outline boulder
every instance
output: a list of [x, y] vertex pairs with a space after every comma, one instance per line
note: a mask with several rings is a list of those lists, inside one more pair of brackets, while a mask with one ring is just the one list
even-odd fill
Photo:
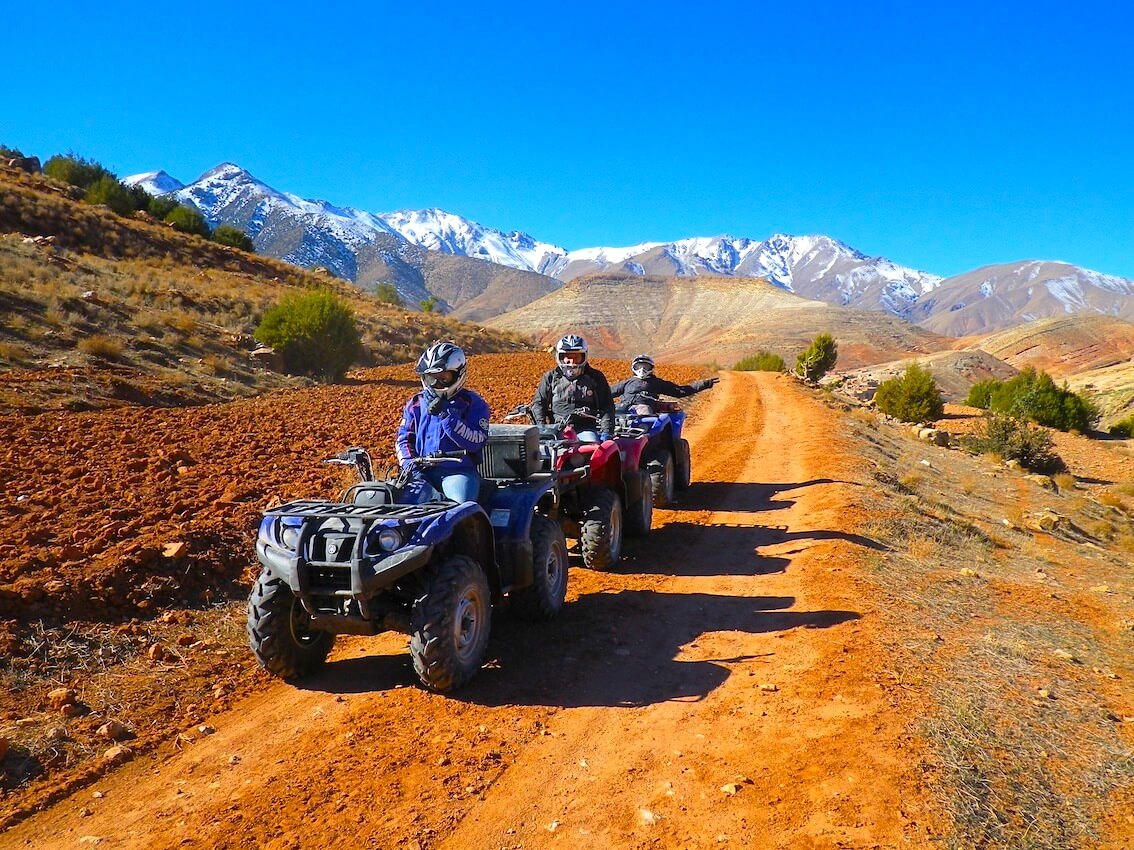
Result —
[[35, 156], [29, 157], [19, 157], [11, 158], [6, 161], [6, 165], [11, 168], [29, 173], [39, 173], [41, 170], [41, 164], [39, 158]]
[[264, 368], [274, 371], [283, 371], [284, 366], [282, 354], [271, 347], [262, 346], [252, 351], [249, 355], [254, 361]]

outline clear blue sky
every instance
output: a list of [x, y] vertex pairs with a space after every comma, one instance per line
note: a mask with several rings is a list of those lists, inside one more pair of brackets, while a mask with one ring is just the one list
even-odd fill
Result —
[[41, 157], [69, 150], [97, 159], [122, 175], [160, 168], [187, 182], [221, 161], [234, 161], [277, 189], [373, 211], [437, 206], [505, 230], [520, 229], [571, 249], [725, 233], [762, 239], [774, 232], [827, 234], [870, 253], [946, 276], [990, 263], [1028, 258], [1059, 259], [1134, 278], [1134, 12], [1129, 2], [747, 3], [309, 3], [111, 2], [19, 3], [4, 11], [0, 40], [6, 83], [0, 98], [0, 141]]

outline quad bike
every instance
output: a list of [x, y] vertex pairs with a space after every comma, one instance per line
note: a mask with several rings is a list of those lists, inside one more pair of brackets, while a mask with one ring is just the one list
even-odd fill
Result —
[[[681, 435], [686, 415], [677, 403], [650, 397], [646, 405], [635, 405], [619, 409], [616, 416], [616, 434], [636, 435], [645, 434], [649, 443], [643, 453], [644, 466], [649, 475], [654, 507], [666, 507], [674, 501], [675, 490], [687, 489], [691, 482], [691, 457], [689, 443]], [[648, 408], [651, 412], [644, 412], [643, 407]]]
[[[629, 536], [642, 537], [650, 532], [653, 507], [648, 474], [641, 468], [642, 453], [648, 443], [644, 434], [623, 433], [603, 442], [583, 442], [577, 437], [580, 430], [594, 430], [598, 418], [588, 410], [576, 411], [569, 420], [552, 424], [539, 424], [540, 448], [544, 471], [557, 473], [558, 517], [566, 536], [578, 541], [578, 550], [586, 567], [601, 570], [613, 567], [621, 557], [624, 530]], [[506, 415], [506, 419], [526, 418], [535, 422], [529, 405], [521, 405]]]
[[[535, 427], [493, 426], [479, 466], [484, 483], [477, 501], [459, 503], [440, 498], [420, 504], [406, 504], [403, 493], [412, 483], [413, 469], [375, 481], [366, 450], [354, 447], [327, 462], [355, 465], [361, 481], [348, 488], [338, 501], [300, 500], [265, 511], [255, 547], [262, 569], [249, 597], [246, 626], [252, 651], [266, 670], [287, 680], [308, 675], [324, 663], [337, 634], [373, 635], [392, 629], [410, 634], [409, 652], [422, 685], [443, 693], [463, 685], [480, 669], [486, 653], [494, 605], [506, 602], [520, 616], [534, 620], [554, 618], [564, 604], [569, 562], [563, 531], [556, 519], [556, 476], [539, 473], [539, 434]], [[418, 468], [449, 462], [465, 453], [457, 452], [416, 459]]]

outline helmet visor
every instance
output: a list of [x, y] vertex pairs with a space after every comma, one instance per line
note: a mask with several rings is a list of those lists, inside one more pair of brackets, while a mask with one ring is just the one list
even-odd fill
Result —
[[558, 353], [559, 364], [577, 366], [583, 364], [586, 358], [585, 352], [581, 351], [566, 351]]
[[444, 389], [453, 385], [457, 379], [457, 372], [453, 370], [445, 370], [438, 372], [426, 373], [421, 376], [423, 384], [427, 387], [434, 389]]

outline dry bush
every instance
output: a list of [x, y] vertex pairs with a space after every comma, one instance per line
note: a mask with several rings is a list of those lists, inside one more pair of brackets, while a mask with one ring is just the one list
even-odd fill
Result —
[[1077, 486], [1077, 480], [1074, 475], [1064, 472], [1060, 472], [1051, 476], [1051, 479], [1060, 492], [1074, 490]]
[[5, 361], [11, 364], [19, 365], [28, 362], [31, 357], [31, 353], [26, 347], [16, 343], [0, 342], [0, 361]]
[[109, 360], [116, 360], [121, 357], [123, 350], [123, 344], [118, 340], [102, 335], [93, 335], [80, 340], [76, 347], [80, 351], [94, 357]]

